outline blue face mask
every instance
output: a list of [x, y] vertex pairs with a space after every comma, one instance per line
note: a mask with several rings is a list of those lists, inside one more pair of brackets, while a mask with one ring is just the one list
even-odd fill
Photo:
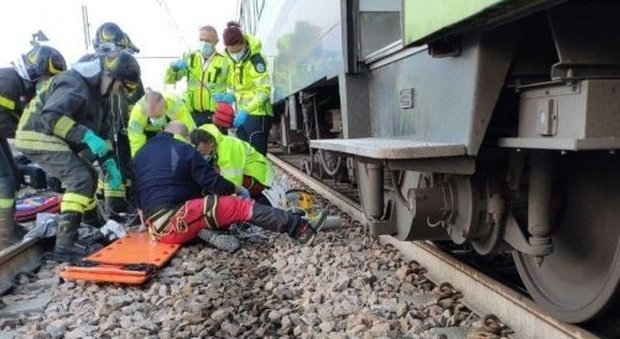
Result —
[[212, 43], [205, 41], [201, 41], [199, 45], [199, 49], [203, 55], [204, 56], [210, 56], [215, 50], [214, 46]]
[[244, 47], [241, 51], [234, 53], [230, 53], [231, 58], [236, 62], [239, 62], [243, 58], [246, 53], [246, 48]]

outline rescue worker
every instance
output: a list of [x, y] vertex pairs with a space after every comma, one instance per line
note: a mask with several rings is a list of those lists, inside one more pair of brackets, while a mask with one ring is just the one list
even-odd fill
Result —
[[212, 96], [217, 93], [225, 92], [225, 83], [229, 72], [230, 64], [227, 58], [215, 50], [215, 47], [219, 41], [217, 33], [214, 27], [207, 25], [199, 29], [199, 44], [196, 50], [171, 63], [166, 72], [165, 79], [165, 84], [174, 84], [186, 76], [187, 80], [187, 88], [185, 92], [185, 100], [197, 126], [212, 122], [212, 116], [216, 102]]
[[246, 198], [230, 196], [235, 193], [244, 192], [244, 189], [233, 184], [219, 175], [214, 169], [187, 140], [188, 132], [181, 122], [171, 122], [164, 131], [147, 142], [134, 158], [133, 166], [135, 175], [136, 203], [144, 214], [145, 223], [151, 234], [156, 240], [166, 243], [184, 244], [194, 239], [204, 230], [225, 230], [232, 224], [238, 222], [248, 222], [276, 232], [287, 233], [301, 244], [310, 244], [325, 220], [325, 213], [321, 214], [311, 223], [297, 214], [263, 205]]
[[44, 86], [26, 108], [18, 126], [15, 144], [18, 150], [49, 173], [61, 180], [66, 188], [61, 203], [54, 254], [57, 261], [70, 261], [88, 254], [92, 248], [77, 242], [79, 226], [83, 218], [96, 213], [96, 206], [94, 197], [98, 175], [91, 163], [96, 160], [106, 174], [106, 181], [113, 188], [118, 188], [121, 184], [121, 176], [110, 143], [106, 141], [108, 134], [110, 119], [101, 108], [101, 103], [111, 95], [118, 94], [122, 87], [135, 88], [140, 80], [140, 68], [134, 57], [126, 51], [113, 51], [93, 60], [75, 64], [71, 69], [56, 76]]
[[247, 115], [245, 122], [237, 129], [236, 134], [239, 138], [251, 144], [259, 153], [266, 155], [268, 137], [273, 115], [272, 107], [270, 101], [271, 87], [265, 59], [261, 54], [261, 43], [258, 39], [251, 35], [243, 33], [238, 23], [230, 21], [223, 33], [224, 42], [226, 47], [226, 54], [231, 62], [232, 66], [227, 78], [227, 87], [232, 88], [236, 99], [236, 110], [239, 115]]
[[[119, 214], [127, 211], [127, 197], [131, 174], [131, 158], [127, 127], [130, 112], [138, 100], [144, 96], [145, 91], [141, 80], [135, 88], [123, 88], [121, 93], [111, 96], [103, 102], [103, 109], [111, 121], [109, 133], [109, 137], [113, 144], [114, 154], [123, 178], [121, 186], [116, 189], [112, 189], [102, 181], [98, 182], [101, 190], [102, 189], [105, 202], [105, 210], [111, 218], [118, 219]], [[97, 29], [93, 41], [95, 53], [84, 56], [81, 60], [91, 60], [111, 51], [118, 51], [122, 50], [132, 53], [139, 53], [139, 48], [133, 44], [129, 36], [114, 22], [105, 22]], [[103, 223], [102, 217], [98, 215], [98, 221], [94, 221], [95, 225]]]
[[219, 170], [220, 175], [236, 185], [241, 185], [249, 191], [252, 198], [256, 200], [260, 199], [263, 190], [271, 186], [273, 179], [271, 168], [269, 161], [266, 157], [259, 153], [250, 145], [246, 142], [235, 137], [222, 134], [220, 130], [213, 124], [206, 124], [197, 129], [193, 130], [190, 135], [191, 142], [206, 160], [214, 164]]
[[171, 121], [176, 120], [183, 122], [190, 131], [197, 128], [185, 104], [183, 99], [173, 94], [168, 94], [164, 95], [160, 92], [154, 91], [150, 91], [134, 106], [129, 117], [128, 128], [128, 134], [131, 151], [131, 157], [135, 156], [136, 152], [145, 144], [147, 140], [164, 130], [165, 126]]
[[62, 55], [55, 48], [39, 45], [20, 57], [12, 66], [14, 67], [0, 68], [0, 249], [7, 247], [16, 237], [17, 226], [14, 220], [15, 198], [15, 193], [19, 188], [21, 182], [13, 156], [7, 139], [14, 138], [19, 119], [25, 106], [35, 94], [35, 88], [46, 81], [52, 76], [66, 70], [66, 63]]

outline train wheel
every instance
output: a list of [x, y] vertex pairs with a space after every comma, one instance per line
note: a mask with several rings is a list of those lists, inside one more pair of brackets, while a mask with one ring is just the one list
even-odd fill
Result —
[[555, 317], [563, 321], [575, 323], [590, 321], [603, 321], [607, 323], [620, 318], [616, 308], [620, 302], [620, 160], [615, 156], [591, 153], [586, 155], [578, 154], [566, 159], [562, 166], [564, 170], [561, 176], [562, 193], [557, 194], [553, 199], [561, 200], [556, 221], [552, 227], [553, 252], [545, 258], [540, 267], [532, 256], [516, 252], [513, 255], [521, 278], [535, 301]]

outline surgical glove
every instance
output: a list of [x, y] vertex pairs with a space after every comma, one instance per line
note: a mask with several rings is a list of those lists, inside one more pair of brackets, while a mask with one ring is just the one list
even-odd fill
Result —
[[237, 190], [237, 195], [243, 198], [250, 198], [250, 193], [245, 187], [241, 186], [239, 186]]
[[230, 104], [234, 103], [235, 99], [235, 97], [233, 93], [229, 92], [223, 92], [225, 93], [220, 92], [214, 94], [213, 97], [216, 102], [224, 102]]
[[82, 139], [82, 142], [85, 143], [93, 154], [100, 158], [106, 155], [110, 150], [108, 144], [91, 130], [87, 130]]
[[248, 113], [246, 110], [238, 110], [236, 114], [233, 123], [233, 127], [238, 128], [244, 124], [247, 120], [249, 114]]
[[214, 124], [220, 127], [228, 129], [232, 127], [235, 117], [235, 113], [233, 108], [229, 103], [221, 102], [216, 105], [212, 120]]
[[188, 65], [186, 61], [183, 59], [179, 59], [174, 61], [171, 63], [171, 66], [174, 71], [178, 71], [187, 69]]
[[121, 176], [120, 171], [114, 159], [108, 159], [103, 162], [102, 166], [107, 174], [106, 181], [111, 189], [116, 189], [120, 188], [121, 184]]

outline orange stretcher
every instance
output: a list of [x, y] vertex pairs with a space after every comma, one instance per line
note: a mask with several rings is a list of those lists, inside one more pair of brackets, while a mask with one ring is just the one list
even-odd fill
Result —
[[64, 268], [60, 273], [61, 277], [68, 280], [83, 280], [99, 282], [106, 282], [137, 285], [145, 282], [151, 277], [171, 258], [176, 254], [181, 245], [160, 243], [152, 240], [147, 232], [133, 232], [85, 258]]

